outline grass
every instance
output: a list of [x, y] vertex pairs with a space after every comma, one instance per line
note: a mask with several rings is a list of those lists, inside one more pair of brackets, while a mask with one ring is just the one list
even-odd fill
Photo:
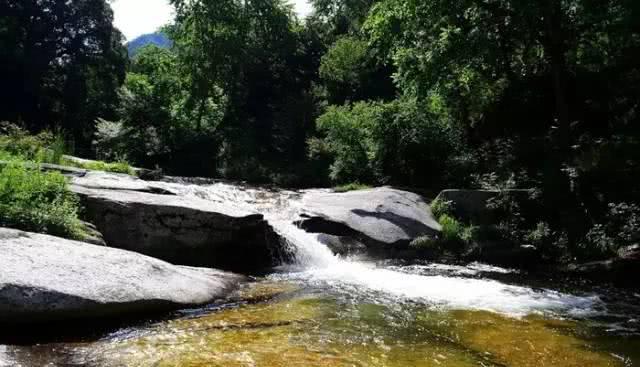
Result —
[[[63, 135], [46, 132], [35, 135], [30, 134], [15, 125], [0, 122], [0, 194], [0, 227], [7, 227], [31, 232], [42, 233], [77, 240], [87, 239], [87, 229], [78, 216], [80, 206], [78, 197], [69, 190], [67, 180], [60, 172], [42, 172], [37, 165], [41, 163], [66, 164], [63, 155], [67, 149]], [[133, 172], [127, 164], [119, 163], [100, 167], [120, 171]]]
[[464, 228], [462, 224], [454, 218], [446, 214], [440, 216], [438, 221], [441, 225], [442, 229], [442, 240], [449, 242], [457, 242], [461, 240]]
[[351, 183], [343, 185], [338, 186], [333, 189], [335, 192], [342, 193], [352, 191], [363, 190], [373, 188], [370, 186], [365, 184], [361, 184], [356, 182], [357, 183]]
[[119, 173], [131, 175], [135, 175], [135, 172], [131, 166], [126, 162], [122, 161], [114, 163], [108, 163], [100, 161], [91, 161], [85, 163], [63, 158], [60, 164], [90, 170], [110, 172], [115, 173]]
[[0, 123], [0, 160], [7, 161], [19, 160], [36, 162], [37, 163], [48, 163], [68, 166], [91, 170], [94, 170], [135, 175], [135, 171], [127, 162], [123, 161], [112, 163], [108, 163], [100, 161], [90, 161], [86, 163], [64, 158], [64, 154], [69, 150], [65, 141], [64, 136], [60, 133], [52, 133], [47, 131], [34, 135], [32, 135], [15, 125], [7, 123]]
[[30, 135], [24, 130], [12, 124], [6, 123], [0, 123], [0, 159], [7, 161], [18, 160], [23, 160], [44, 163], [50, 163], [59, 164], [66, 149], [64, 138], [61, 134], [55, 134], [46, 131], [35, 135]]
[[79, 204], [77, 196], [69, 191], [66, 178], [57, 172], [42, 172], [38, 169], [30, 168], [22, 161], [15, 159], [0, 167], [0, 226], [14, 228], [26, 231], [48, 234], [67, 238], [80, 240], [86, 237], [83, 223], [78, 219]]

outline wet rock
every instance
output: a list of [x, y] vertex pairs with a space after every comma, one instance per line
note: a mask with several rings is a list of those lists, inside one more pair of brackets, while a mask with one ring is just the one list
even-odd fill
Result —
[[0, 323], [32, 323], [116, 316], [165, 310], [208, 303], [225, 295], [245, 278], [241, 276], [212, 269], [203, 269], [178, 266], [132, 252], [73, 241], [50, 236], [0, 228], [0, 309]]
[[368, 252], [379, 251], [386, 252], [406, 248], [413, 239], [421, 236], [438, 234], [441, 228], [433, 216], [429, 207], [420, 195], [385, 187], [341, 193], [314, 191], [303, 194], [301, 205], [304, 214], [298, 224], [308, 232], [325, 234], [333, 237], [325, 236], [323, 241], [339, 252], [357, 247], [366, 246]]
[[70, 189], [81, 197], [85, 210], [85, 219], [96, 225], [109, 246], [130, 250], [165, 260], [174, 264], [220, 268], [233, 271], [252, 272], [274, 265], [274, 253], [278, 251], [279, 243], [273, 231], [261, 214], [238, 208], [231, 203], [220, 203], [192, 197], [163, 194], [171, 191], [159, 183], [146, 182], [130, 176], [92, 172], [81, 178], [74, 178]]
[[638, 287], [638, 279], [640, 279], [640, 245], [637, 244], [623, 247], [618, 250], [618, 256], [614, 258], [602, 261], [596, 261], [580, 264], [571, 264], [561, 271], [599, 281], [609, 281], [621, 286]]
[[336, 254], [344, 256], [356, 255], [361, 254], [366, 252], [367, 248], [365, 245], [352, 237], [348, 236], [338, 236], [321, 233], [318, 237], [319, 241], [324, 244], [328, 247]]
[[531, 245], [521, 245], [515, 244], [505, 241], [485, 241], [474, 244], [468, 253], [463, 256], [467, 261], [473, 261], [506, 267], [521, 268], [531, 268], [540, 263], [540, 254], [537, 248]]

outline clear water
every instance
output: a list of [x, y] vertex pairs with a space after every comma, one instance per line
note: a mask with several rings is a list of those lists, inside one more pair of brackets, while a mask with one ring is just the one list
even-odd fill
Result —
[[0, 346], [0, 366], [213, 366], [544, 366], [632, 366], [640, 364], [640, 297], [636, 294], [528, 279], [514, 271], [480, 264], [468, 265], [374, 263], [361, 259], [346, 259], [335, 256], [312, 235], [292, 225], [300, 212], [300, 193], [247, 188], [218, 183], [207, 185], [190, 185], [174, 183], [157, 183], [175, 192], [208, 200], [227, 202], [261, 212], [286, 241], [296, 260], [247, 285], [228, 298], [206, 308], [181, 311], [164, 320], [145, 323], [79, 342], [62, 342], [33, 346]]

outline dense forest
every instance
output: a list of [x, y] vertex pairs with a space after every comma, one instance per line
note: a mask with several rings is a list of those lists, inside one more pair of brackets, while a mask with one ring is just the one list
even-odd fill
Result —
[[9, 121], [33, 132], [59, 131], [78, 156], [120, 161], [174, 175], [216, 177], [289, 187], [344, 185], [391, 185], [433, 193], [445, 188], [532, 189], [535, 211], [508, 199], [496, 203], [506, 214], [499, 226], [515, 241], [546, 245], [549, 256], [607, 257], [619, 247], [640, 241], [640, 118], [640, 3], [636, 0], [379, 0], [311, 0], [315, 12], [303, 21], [284, 0], [172, 0], [176, 13], [175, 21], [162, 29], [172, 42], [170, 49], [148, 45], [129, 58], [121, 33], [113, 25], [113, 13], [107, 0], [0, 0], [0, 81], [0, 121]]

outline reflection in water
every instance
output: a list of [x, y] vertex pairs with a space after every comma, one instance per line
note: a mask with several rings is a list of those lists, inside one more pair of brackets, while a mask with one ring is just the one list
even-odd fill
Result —
[[625, 359], [639, 361], [640, 344], [637, 338], [629, 340], [626, 349], [606, 347], [602, 340], [612, 339], [583, 323], [535, 316], [511, 318], [484, 311], [457, 310], [445, 311], [414, 304], [388, 304], [354, 300], [346, 294], [338, 292], [327, 293], [325, 289], [296, 288], [291, 283], [267, 281], [255, 283], [241, 292], [239, 298], [260, 299], [271, 296], [271, 301], [252, 303], [191, 317], [167, 321], [128, 333], [120, 333], [80, 350], [84, 364], [102, 367], [119, 366], [266, 366], [270, 367], [317, 366], [453, 366], [573, 366], [578, 367], [625, 366]]

